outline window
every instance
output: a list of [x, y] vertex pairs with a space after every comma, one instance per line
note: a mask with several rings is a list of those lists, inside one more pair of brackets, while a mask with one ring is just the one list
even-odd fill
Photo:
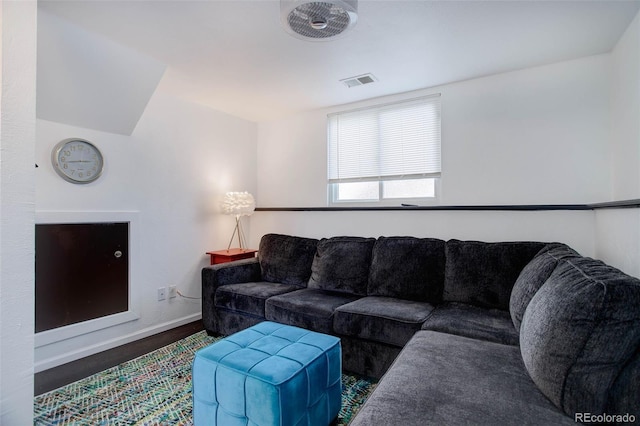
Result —
[[402, 200], [413, 201], [435, 197], [437, 181], [441, 174], [440, 147], [440, 95], [435, 95], [405, 101], [328, 115], [328, 182], [331, 203], [355, 202], [398, 203]]

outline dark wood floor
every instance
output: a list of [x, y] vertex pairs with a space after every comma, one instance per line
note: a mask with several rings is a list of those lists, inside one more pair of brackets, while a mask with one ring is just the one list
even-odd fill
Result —
[[202, 321], [198, 321], [127, 344], [93, 355], [44, 371], [34, 374], [34, 394], [38, 395], [68, 384], [140, 356], [200, 331], [204, 329]]

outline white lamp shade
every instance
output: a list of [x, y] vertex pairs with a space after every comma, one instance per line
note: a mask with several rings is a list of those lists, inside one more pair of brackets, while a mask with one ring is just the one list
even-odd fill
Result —
[[224, 214], [239, 216], [249, 216], [255, 211], [255, 201], [253, 196], [247, 192], [227, 192], [221, 203], [221, 209]]

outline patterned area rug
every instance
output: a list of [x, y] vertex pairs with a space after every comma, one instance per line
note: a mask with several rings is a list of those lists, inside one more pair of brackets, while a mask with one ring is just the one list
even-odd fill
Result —
[[[218, 340], [202, 331], [172, 344], [135, 359], [34, 398], [34, 425], [192, 425], [191, 367], [195, 351]], [[375, 386], [375, 382], [358, 377], [343, 374], [342, 408], [339, 414], [338, 425], [346, 425], [364, 402]]]

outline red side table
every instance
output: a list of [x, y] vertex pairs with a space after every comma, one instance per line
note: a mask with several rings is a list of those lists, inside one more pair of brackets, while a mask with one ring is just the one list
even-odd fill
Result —
[[255, 257], [258, 250], [253, 249], [249, 249], [231, 248], [232, 249], [215, 251], [206, 252], [206, 254], [210, 255], [210, 265], [225, 263], [237, 260], [251, 258]]

